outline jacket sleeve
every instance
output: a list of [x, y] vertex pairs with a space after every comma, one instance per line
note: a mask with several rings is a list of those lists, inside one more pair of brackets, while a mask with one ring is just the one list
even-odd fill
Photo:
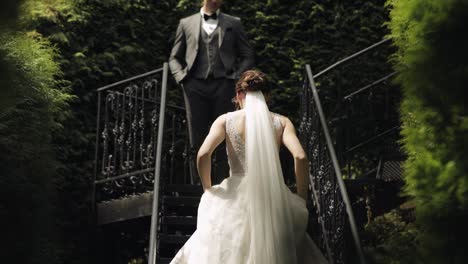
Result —
[[254, 66], [255, 61], [254, 56], [254, 52], [247, 38], [247, 36], [241, 21], [240, 19], [236, 21], [238, 21], [237, 30], [237, 34], [238, 36], [236, 41], [240, 59], [239, 66], [235, 74], [236, 79], [245, 71], [253, 68]]
[[186, 74], [186, 64], [185, 60], [186, 44], [186, 40], [182, 20], [179, 23], [176, 33], [173, 48], [172, 48], [169, 60], [169, 66], [172, 73], [177, 83], [179, 83], [185, 78]]

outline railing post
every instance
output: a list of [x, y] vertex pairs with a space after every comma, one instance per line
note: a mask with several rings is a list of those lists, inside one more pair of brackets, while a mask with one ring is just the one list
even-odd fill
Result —
[[92, 186], [92, 212], [95, 217], [96, 207], [96, 182], [99, 168], [98, 167], [98, 162], [99, 148], [98, 150], [100, 134], [101, 133], [100, 128], [101, 106], [101, 93], [102, 92], [98, 91], [97, 115], [96, 124], [96, 130], [95, 149], [94, 168], [94, 172]]
[[186, 116], [188, 132], [189, 142], [189, 147], [187, 152], [188, 162], [188, 166], [190, 179], [190, 183], [193, 184], [198, 181], [197, 180], [196, 178], [198, 174], [196, 171], [195, 160], [196, 151], [195, 153], [193, 142], [194, 142], [193, 136], [192, 117], [191, 106], [183, 84], [180, 84], [182, 91], [183, 94], [186, 111]]
[[148, 264], [156, 264], [157, 242], [157, 229], [159, 213], [158, 211], [159, 193], [159, 185], [161, 169], [161, 155], [163, 139], [164, 121], [165, 116], [166, 100], [167, 87], [168, 71], [168, 64], [164, 62], [163, 69], [162, 83], [161, 96], [159, 118], [156, 155], [156, 161], [154, 175], [154, 180], [153, 201], [151, 222], [149, 247]]
[[329, 153], [331, 157], [335, 173], [340, 190], [346, 209], [355, 246], [358, 254], [359, 260], [361, 264], [365, 264], [366, 263], [362, 249], [360, 240], [351, 205], [342, 176], [340, 168], [333, 144], [331, 138], [328, 128], [327, 122], [324, 115], [321, 104], [316, 87], [314, 81], [313, 76], [310, 65], [307, 63], [306, 68], [307, 77], [309, 80], [310, 88], [311, 88], [319, 117], [326, 140]]

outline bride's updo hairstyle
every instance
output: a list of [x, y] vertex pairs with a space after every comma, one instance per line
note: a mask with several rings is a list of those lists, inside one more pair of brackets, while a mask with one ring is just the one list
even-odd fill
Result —
[[[267, 100], [270, 90], [268, 80], [266, 74], [260, 71], [256, 70], [249, 70], [242, 73], [242, 74], [236, 84], [236, 94], [249, 92], [250, 91], [261, 91], [264, 95]], [[239, 109], [239, 103], [236, 96], [233, 100], [235, 104], [237, 109]]]
[[250, 91], [257, 91], [268, 92], [268, 82], [266, 74], [260, 71], [256, 70], [249, 70], [242, 73], [242, 74], [236, 84], [236, 92], [243, 91], [247, 92]]

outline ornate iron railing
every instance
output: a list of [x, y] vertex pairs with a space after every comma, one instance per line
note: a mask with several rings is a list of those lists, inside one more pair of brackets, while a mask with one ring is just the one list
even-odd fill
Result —
[[117, 199], [130, 195], [153, 190], [152, 215], [149, 252], [149, 258], [153, 260], [156, 255], [156, 240], [158, 227], [159, 185], [161, 172], [163, 135], [165, 118], [167, 87], [168, 65], [166, 62], [162, 68], [109, 85], [97, 89], [98, 99], [95, 163], [95, 174], [93, 195], [93, 204], [96, 203], [96, 196], [101, 200]]
[[377, 170], [378, 164], [398, 151], [399, 127], [399, 121], [398, 108], [401, 96], [398, 88], [391, 84], [392, 78], [395, 74], [387, 60], [389, 55], [393, 53], [390, 39], [384, 39], [343, 59], [324, 69], [314, 76], [321, 94], [336, 145], [337, 154], [345, 179], [355, 179], [367, 177], [375, 177]]
[[321, 233], [318, 240], [321, 247], [325, 249], [328, 259], [330, 263], [344, 263], [344, 250], [345, 208], [348, 215], [348, 219], [352, 230], [355, 244], [359, 255], [360, 263], [365, 263], [356, 226], [352, 209], [342, 177], [341, 171], [328, 127], [327, 120], [323, 112], [321, 100], [319, 98], [310, 66], [306, 64], [306, 77], [303, 92], [303, 111], [304, 115], [299, 130], [303, 143], [307, 150], [311, 163], [311, 168], [310, 179], [312, 190], [312, 196], [317, 213], [317, 222], [320, 228]]
[[396, 155], [403, 156], [399, 152], [398, 140], [399, 138], [400, 124], [398, 112], [398, 107], [401, 97], [399, 89], [391, 84], [390, 80], [395, 74], [395, 72], [385, 73], [385, 76], [343, 97], [340, 111], [336, 112], [342, 114], [335, 125], [337, 129], [337, 142], [340, 146], [340, 158], [346, 179], [354, 179], [373, 178], [378, 177], [378, 167], [383, 161], [394, 158]]
[[[162, 94], [167, 84], [167, 73], [164, 68], [159, 69], [115, 83], [98, 89], [98, 105], [95, 160], [95, 202], [117, 199], [127, 196], [152, 191], [154, 187], [155, 171], [156, 163], [160, 160], [162, 173], [166, 181], [170, 183], [184, 182], [189, 180], [188, 167], [179, 164], [188, 164], [187, 152], [189, 148], [186, 127], [185, 108], [169, 104], [164, 105], [164, 116], [161, 107], [161, 99], [167, 95]], [[161, 155], [158, 159], [156, 155], [160, 123], [163, 118], [164, 129], [162, 133], [163, 141], [159, 143], [161, 147]]]
[[[382, 142], [395, 144], [398, 130], [398, 94], [387, 89], [374, 89], [378, 87], [391, 87], [387, 82], [394, 74], [386, 61], [390, 51], [389, 40], [384, 39], [331, 65], [314, 76], [310, 67], [306, 65], [303, 90], [301, 98], [302, 116], [299, 132], [301, 140], [307, 151], [311, 164], [311, 180], [312, 194], [317, 216], [315, 227], [315, 239], [326, 254], [330, 263], [346, 263], [346, 235], [349, 222], [357, 252], [354, 257], [359, 259], [361, 264], [365, 261], [360, 245], [358, 230], [353, 215], [352, 206], [342, 179], [357, 178], [376, 171], [380, 160], [372, 157], [377, 154], [381, 154], [385, 148]], [[368, 80], [370, 70], [372, 75], [383, 74], [378, 80]], [[369, 66], [370, 62], [377, 59], [382, 61], [376, 64]], [[355, 89], [356, 85], [363, 88]]]
[[320, 248], [326, 252], [329, 262], [333, 263], [335, 259], [341, 260], [343, 258], [341, 251], [343, 240], [343, 210], [344, 206], [341, 197], [333, 199], [332, 197], [339, 192], [337, 189], [336, 179], [333, 172], [332, 164], [324, 138], [323, 131], [320, 125], [320, 120], [316, 106], [313, 102], [313, 94], [307, 77], [304, 81], [301, 99], [301, 106], [302, 118], [298, 130], [301, 142], [306, 151], [311, 165], [309, 174], [313, 201], [317, 216], [315, 224], [314, 239], [318, 244]]
[[164, 73], [162, 68], [97, 89], [98, 95], [98, 100], [95, 163], [95, 181], [97, 200], [106, 200], [146, 191], [151, 190], [153, 186], [158, 130], [160, 115], [158, 107], [160, 103], [163, 84], [161, 78]]
[[190, 149], [185, 108], [171, 104], [166, 102], [168, 71], [168, 66], [166, 62], [162, 68], [117, 82], [97, 89], [98, 96], [95, 159], [95, 169], [93, 189], [93, 204], [106, 204], [114, 200], [136, 197], [141, 194], [152, 192], [153, 200], [151, 214], [152, 215], [148, 257], [149, 263], [154, 263], [158, 249], [159, 218], [164, 214], [164, 207], [161, 202], [161, 194], [167, 184], [188, 184], [193, 182], [190, 172], [189, 165], [194, 156]]

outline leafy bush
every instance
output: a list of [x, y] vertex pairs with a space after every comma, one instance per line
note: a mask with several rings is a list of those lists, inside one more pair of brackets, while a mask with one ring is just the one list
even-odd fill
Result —
[[416, 217], [418, 226], [424, 230], [420, 241], [424, 263], [466, 263], [468, 260], [464, 241], [468, 233], [466, 226], [468, 219], [468, 110], [466, 103], [468, 80], [467, 62], [468, 58], [468, 37], [465, 33], [465, 26], [468, 20], [468, 2], [463, 0], [441, 1], [434, 0], [426, 1], [417, 0], [407, 1], [392, 0], [387, 3], [392, 7], [389, 25], [391, 36], [398, 50], [392, 59], [398, 72], [397, 82], [402, 85], [404, 92], [404, 100], [401, 107], [403, 126], [402, 130], [404, 147], [409, 157], [405, 164], [406, 184], [405, 193], [414, 197], [416, 204]]
[[405, 222], [400, 214], [397, 210], [392, 210], [392, 211], [381, 216], [376, 217], [373, 221], [365, 226], [364, 238], [364, 249], [371, 263], [386, 263], [390, 264], [419, 263], [417, 254], [419, 230], [413, 225], [415, 224]]
[[68, 117], [68, 102], [72, 97], [66, 93], [66, 82], [61, 80], [62, 74], [55, 59], [56, 51], [47, 40], [33, 33], [2, 31], [0, 35], [0, 61], [5, 70], [2, 74], [3, 80], [1, 93], [3, 97], [5, 91], [13, 91], [13, 96], [8, 98], [9, 104], [3, 107], [0, 116], [0, 187], [0, 217], [4, 230], [1, 238], [8, 243], [2, 249], [0, 258], [20, 263], [59, 263], [61, 254], [60, 245], [60, 231], [56, 227], [56, 212], [57, 192], [55, 184], [58, 163], [52, 144], [52, 135], [61, 132], [61, 122]]

